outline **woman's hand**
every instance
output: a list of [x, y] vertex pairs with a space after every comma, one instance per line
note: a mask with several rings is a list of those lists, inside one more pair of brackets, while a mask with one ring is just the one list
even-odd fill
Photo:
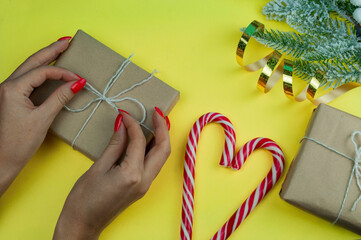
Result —
[[[145, 194], [170, 154], [170, 143], [168, 130], [166, 121], [156, 110], [153, 115], [153, 121], [155, 128], [155, 135], [154, 144], [146, 154], [146, 141], [142, 131], [137, 121], [127, 114], [123, 112], [120, 113], [115, 123], [115, 132], [108, 146], [102, 155], [80, 179], [75, 184], [66, 201], [55, 230], [54, 239], [85, 239], [89, 240], [98, 238], [103, 229], [122, 211]], [[119, 160], [122, 155], [125, 157], [119, 164]]]
[[[0, 197], [13, 181], [17, 175], [41, 145], [52, 122], [57, 114], [62, 108], [74, 95], [78, 91], [85, 85], [86, 81], [68, 70], [48, 65], [56, 59], [58, 55], [67, 49], [70, 37], [65, 37], [32, 55], [12, 73], [10, 77], [0, 84]], [[29, 97], [35, 88], [39, 86], [46, 80], [62, 80], [66, 82], [55, 90], [44, 103], [39, 106], [34, 106]]]

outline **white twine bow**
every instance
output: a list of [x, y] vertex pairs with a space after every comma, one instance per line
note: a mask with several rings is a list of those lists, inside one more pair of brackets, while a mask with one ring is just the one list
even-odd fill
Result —
[[130, 58], [134, 56], [134, 54], [132, 54], [124, 61], [113, 76], [109, 80], [102, 94], [89, 83], [87, 82], [84, 88], [90, 92], [96, 95], [97, 97], [88, 102], [83, 108], [73, 109], [67, 106], [64, 106], [68, 111], [76, 113], [81, 112], [90, 107], [93, 103], [97, 102], [97, 104], [74, 138], [72, 142], [72, 146], [73, 148], [76, 141], [102, 102], [104, 101], [116, 110], [118, 114], [118, 109], [115, 103], [124, 101], [128, 100], [137, 103], [141, 108], [143, 112], [143, 117], [138, 123], [153, 134], [155, 133], [144, 124], [146, 117], [146, 110], [143, 104], [138, 100], [134, 98], [128, 97], [118, 98], [122, 95], [143, 84], [150, 80], [154, 75], [158, 71], [154, 70], [150, 76], [126, 89], [113, 96], [109, 97], [106, 96], [108, 92], [112, 87], [118, 79], [125, 69], [131, 62]]
[[344, 196], [341, 207], [340, 209], [337, 217], [333, 223], [334, 225], [338, 221], [344, 208], [345, 204], [351, 184], [353, 176], [355, 176], [356, 182], [358, 187], [360, 191], [360, 195], [359, 196], [354, 202], [352, 206], [351, 211], [355, 210], [358, 203], [361, 199], [361, 186], [360, 182], [361, 172], [361, 165], [360, 167], [361, 159], [361, 147], [358, 146], [355, 140], [356, 135], [359, 135], [361, 138], [361, 132], [359, 131], [354, 131], [351, 136], [351, 140], [354, 145], [355, 149], [355, 156], [354, 158], [350, 157], [345, 154], [322, 143], [315, 139], [309, 137], [305, 137], [302, 139], [307, 139], [312, 141], [338, 154], [350, 160], [354, 163], [353, 166], [348, 183]]

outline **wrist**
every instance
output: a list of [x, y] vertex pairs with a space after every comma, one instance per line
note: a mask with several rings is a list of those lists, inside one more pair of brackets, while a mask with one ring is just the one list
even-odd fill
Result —
[[62, 213], [57, 223], [54, 234], [53, 239], [54, 240], [61, 240], [65, 239], [70, 240], [96, 240], [100, 237], [100, 233], [95, 230], [91, 228], [86, 226], [80, 222], [76, 220], [76, 216], [72, 216], [71, 218], [67, 218], [63, 216], [63, 213]]

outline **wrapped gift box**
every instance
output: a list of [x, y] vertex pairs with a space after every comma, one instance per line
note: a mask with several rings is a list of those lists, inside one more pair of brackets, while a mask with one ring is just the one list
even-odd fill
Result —
[[[360, 196], [360, 190], [357, 186], [355, 174], [352, 177], [347, 195], [345, 196], [354, 165], [353, 161], [342, 155], [343, 154], [355, 159], [355, 147], [351, 139], [351, 135], [356, 131], [361, 131], [361, 119], [326, 105], [321, 104], [313, 113], [305, 134], [305, 138], [302, 139], [299, 150], [290, 167], [280, 193], [281, 198], [294, 205], [300, 208], [334, 223], [337, 218], [345, 197], [344, 205], [337, 223], [338, 224], [361, 235], [361, 206], [357, 206], [353, 212], [351, 209], [355, 201]], [[361, 146], [361, 137], [356, 135], [355, 142]]]
[[[65, 68], [85, 78], [89, 84], [102, 93], [110, 79], [127, 59], [101, 43], [84, 32], [79, 30], [71, 41], [69, 47], [58, 59], [54, 65]], [[118, 113], [115, 108], [105, 101], [102, 101], [72, 146], [93, 160], [98, 159], [106, 147], [113, 133], [115, 119]], [[146, 112], [146, 117], [142, 128], [148, 142], [153, 138], [154, 127], [152, 121], [152, 116], [155, 106], [159, 107], [165, 115], [168, 115], [179, 99], [179, 92], [157, 78], [153, 76], [145, 83], [132, 89], [117, 98], [132, 98], [137, 100], [144, 105]], [[95, 102], [83, 111], [77, 112], [70, 112], [64, 108], [58, 115], [50, 128], [50, 131], [71, 145], [74, 139], [98, 102]], [[152, 75], [131, 62], [124, 69], [119, 78], [110, 89], [106, 96], [111, 97], [151, 76]], [[48, 81], [32, 93], [31, 98], [35, 105], [41, 104], [62, 82], [60, 81]], [[83, 88], [67, 105], [69, 107], [73, 109], [78, 109], [83, 107], [92, 100], [98, 97], [95, 94]], [[133, 101], [127, 100], [115, 103], [115, 106], [128, 112], [140, 122], [143, 117], [143, 111], [141, 106]]]

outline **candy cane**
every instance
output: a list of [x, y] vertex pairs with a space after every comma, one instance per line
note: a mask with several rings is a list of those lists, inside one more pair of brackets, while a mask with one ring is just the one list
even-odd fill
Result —
[[183, 194], [181, 230], [181, 240], [190, 240], [192, 236], [194, 201], [194, 188], [195, 166], [196, 153], [198, 140], [203, 127], [209, 123], [220, 123], [224, 129], [225, 135], [225, 145], [220, 163], [221, 166], [227, 167], [231, 167], [236, 170], [240, 168], [251, 153], [257, 149], [262, 148], [266, 149], [271, 152], [273, 159], [273, 163], [269, 172], [262, 182], [258, 186], [241, 206], [211, 239], [227, 239], [237, 228], [264, 197], [279, 179], [283, 170], [284, 164], [284, 155], [280, 147], [272, 140], [265, 138], [255, 138], [244, 145], [233, 159], [235, 151], [235, 132], [232, 124], [228, 118], [218, 113], [207, 113], [200, 117], [193, 126], [190, 132], [186, 149], [184, 169]]

